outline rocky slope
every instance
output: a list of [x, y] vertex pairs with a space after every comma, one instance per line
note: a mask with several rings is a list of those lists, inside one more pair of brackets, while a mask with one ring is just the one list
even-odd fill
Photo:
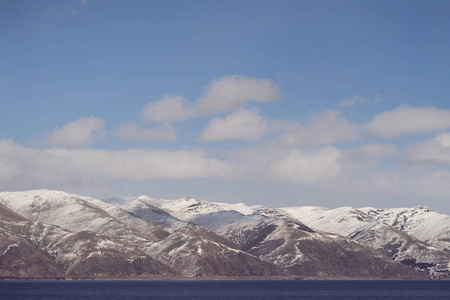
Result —
[[[190, 197], [172, 200], [161, 200], [146, 196], [113, 198], [104, 200], [49, 190], [37, 190], [22, 192], [0, 192], [0, 277], [95, 277], [148, 275], [215, 276], [289, 276], [335, 278], [422, 278], [427, 274], [444, 274], [448, 273], [449, 256], [446, 252], [446, 216], [423, 210], [387, 210], [342, 208], [337, 210], [310, 207], [275, 209], [241, 204], [213, 203]], [[418, 234], [430, 229], [431, 219], [440, 220], [439, 231], [425, 237]], [[432, 246], [434, 241], [441, 246]]]
[[365, 212], [375, 220], [394, 227], [402, 231], [447, 253], [450, 254], [450, 216], [445, 214], [441, 214], [425, 206], [418, 206], [411, 208], [377, 209], [375, 208], [361, 208], [361, 211]]
[[181, 219], [198, 224], [226, 238], [241, 250], [256, 256], [265, 261], [270, 262], [282, 269], [287, 274], [300, 276], [323, 277], [336, 277], [340, 276], [351, 277], [398, 277], [400, 273], [405, 277], [418, 275], [408, 267], [398, 264], [379, 252], [356, 241], [339, 235], [316, 231], [305, 225], [284, 212], [259, 206], [248, 207], [242, 204], [233, 205], [220, 203], [209, 203], [203, 200], [189, 197], [175, 200], [166, 201], [151, 199], [147, 199], [147, 201]]
[[[225, 239], [198, 226], [194, 226], [178, 220], [166, 213], [146, 205], [144, 207], [164, 216], [167, 220], [155, 217], [155, 224], [145, 219], [149, 217], [148, 211], [134, 214], [121, 207], [93, 198], [80, 196], [57, 191], [39, 190], [14, 193], [0, 193], [0, 204], [6, 215], [13, 215], [16, 220], [1, 216], [0, 265], [0, 277], [67, 276], [114, 276], [149, 275], [279, 275], [281, 270], [248, 254], [233, 248]], [[169, 232], [156, 224], [164, 225], [173, 232]]]
[[[396, 223], [382, 215], [377, 214], [375, 209], [368, 208], [358, 209], [350, 207], [343, 207], [334, 209], [330, 209], [319, 207], [291, 207], [279, 209], [281, 211], [287, 213], [296, 218], [301, 220], [310, 226], [321, 230], [346, 236], [373, 248], [394, 260], [413, 267], [420, 271], [424, 271], [437, 276], [448, 276], [450, 264], [450, 256], [445, 252], [440, 250], [427, 240], [421, 240], [411, 235], [406, 231], [401, 230], [390, 225]], [[419, 226], [420, 222], [416, 222], [415, 226]], [[385, 213], [388, 210], [378, 210]], [[430, 219], [435, 219], [432, 215]]]
[[28, 220], [2, 205], [0, 206], [0, 276], [5, 277], [57, 277], [62, 276], [63, 272], [47, 254], [36, 246], [30, 240], [23, 236], [23, 233], [28, 232], [27, 228], [31, 225]]
[[60, 227], [30, 220], [12, 211], [0, 204], [0, 277], [56, 277], [65, 275], [74, 276], [130, 275], [153, 274], [174, 274], [170, 268], [142, 252], [135, 249], [118, 240], [112, 239], [91, 231], [71, 232]]

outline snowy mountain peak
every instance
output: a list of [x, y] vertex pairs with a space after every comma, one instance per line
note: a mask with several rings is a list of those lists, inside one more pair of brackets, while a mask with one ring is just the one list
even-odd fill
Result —
[[0, 198], [5, 201], [9, 201], [19, 203], [24, 203], [29, 202], [35, 200], [44, 199], [63, 199], [70, 198], [72, 195], [65, 192], [54, 190], [40, 189], [38, 190], [33, 190], [18, 192], [0, 192]]
[[188, 221], [193, 218], [199, 215], [207, 215], [219, 212], [225, 210], [219, 206], [219, 205], [205, 201], [201, 199], [193, 197], [184, 197], [184, 198], [172, 200], [164, 200], [148, 199], [144, 201], [159, 208], [167, 212], [173, 216], [182, 220]]
[[289, 214], [276, 209], [262, 208], [257, 210], [252, 214], [255, 215], [260, 215], [267, 218], [274, 219], [290, 219], [292, 218]]
[[[332, 209], [321, 207], [291, 207], [275, 209], [259, 205], [249, 206], [245, 204], [211, 203], [195, 197], [185, 197], [173, 200], [156, 199], [148, 196], [111, 198], [104, 200], [51, 190], [34, 190], [24, 192], [0, 193], [0, 249], [0, 255], [13, 255], [14, 245], [48, 253], [49, 264], [61, 264], [79, 272], [86, 272], [95, 264], [110, 273], [118, 271], [112, 267], [122, 263], [128, 264], [132, 275], [138, 271], [141, 259], [148, 261], [147, 270], [155, 270], [151, 265], [161, 268], [159, 272], [175, 272], [186, 275], [209, 274], [278, 274], [281, 269], [288, 274], [306, 275], [329, 274], [349, 276], [369, 276], [366, 264], [376, 266], [376, 276], [392, 276], [416, 272], [400, 263], [435, 276], [450, 274], [450, 216], [438, 213], [425, 206], [389, 209], [342, 207]], [[155, 265], [153, 259], [158, 259], [162, 265]]]
[[17, 192], [0, 192], [0, 203], [1, 203], [15, 210], [24, 211], [29, 210], [29, 212], [45, 209], [47, 210], [60, 207], [63, 207], [69, 204], [74, 204], [84, 202], [93, 202], [98, 201], [97, 199], [90, 197], [67, 193], [62, 191], [43, 189], [35, 190]]

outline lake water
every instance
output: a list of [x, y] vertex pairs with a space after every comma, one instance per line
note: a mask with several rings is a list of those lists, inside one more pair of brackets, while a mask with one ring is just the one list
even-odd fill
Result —
[[450, 281], [4, 281], [0, 281], [0, 299], [103, 299], [109, 300], [116, 299], [150, 299], [154, 300], [163, 299], [179, 300], [196, 299], [243, 299], [247, 300], [256, 299], [260, 300], [299, 299], [365, 299], [450, 299]]

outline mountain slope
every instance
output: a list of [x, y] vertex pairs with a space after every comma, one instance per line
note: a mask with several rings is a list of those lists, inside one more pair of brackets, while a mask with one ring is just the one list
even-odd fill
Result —
[[[152, 224], [164, 229], [168, 232], [172, 232], [183, 227], [189, 223], [180, 220], [174, 217], [167, 212], [156, 207], [150, 204], [151, 198], [145, 196], [141, 196], [137, 198], [129, 197], [119, 197], [102, 200], [105, 202], [117, 208], [119, 207], [124, 210], [128, 212], [135, 217], [140, 218], [148, 224]], [[113, 213], [112, 215], [116, 216], [118, 215]]]
[[377, 217], [373, 211], [370, 215], [363, 209], [358, 209], [350, 207], [343, 207], [334, 209], [330, 209], [319, 207], [288, 207], [279, 210], [288, 213], [297, 219], [301, 220], [310, 226], [317, 229], [349, 237], [373, 248], [396, 261], [400, 262], [413, 267], [421, 271], [426, 271], [433, 275], [448, 274], [449, 270], [450, 256], [446, 253], [410, 235], [387, 224], [383, 223], [382, 219]]
[[223, 276], [248, 276], [281, 275], [282, 271], [270, 263], [266, 263], [257, 258], [243, 251], [233, 248], [231, 244], [223, 238], [214, 234], [199, 226], [193, 225], [189, 225], [180, 229], [173, 233], [165, 240], [155, 244], [152, 248], [157, 258], [166, 263], [183, 275], [194, 276], [216, 275]]
[[425, 206], [419, 206], [411, 208], [377, 209], [375, 208], [361, 208], [360, 210], [371, 216], [375, 220], [387, 224], [407, 233], [412, 236], [422, 241], [430, 244], [443, 251], [450, 254], [450, 216], [445, 214], [441, 214]]
[[[227, 240], [201, 227], [191, 225], [187, 222], [178, 220], [167, 213], [140, 200], [124, 206], [133, 211], [93, 198], [80, 196], [57, 191], [40, 190], [17, 193], [0, 193], [0, 201], [32, 219], [23, 218], [26, 225], [22, 230], [22, 235], [33, 241], [36, 246], [50, 257], [53, 263], [60, 267], [66, 275], [77, 276], [119, 276], [149, 274], [173, 274], [172, 270], [179, 275], [226, 275], [230, 276], [261, 275], [278, 275], [282, 272], [276, 267], [242, 251], [233, 248]], [[151, 221], [171, 229], [172, 233], [166, 231]], [[45, 225], [42, 221], [50, 223]]]
[[0, 205], [0, 276], [32, 277], [81, 276], [139, 275], [144, 274], [173, 274], [171, 269], [142, 252], [113, 239], [103, 236], [91, 231], [81, 231], [73, 233], [54, 225], [50, 225], [32, 221], [15, 213], [2, 205]]
[[332, 209], [313, 207], [296, 207], [277, 209], [242, 204], [214, 203], [191, 197], [172, 200], [161, 200], [145, 196], [135, 197], [120, 197], [103, 200], [58, 191], [36, 190], [24, 192], [0, 192], [0, 277], [25, 277], [92, 276], [96, 277], [142, 275], [225, 276], [276, 276], [280, 275], [322, 278], [423, 278], [428, 273], [438, 277], [445, 277], [449, 275], [450, 255], [443, 250], [448, 250], [449, 217], [423, 207], [383, 210], [371, 208], [358, 209], [347, 207]]
[[0, 277], [59, 277], [63, 275], [62, 270], [51, 259], [46, 253], [38, 248], [25, 237], [22, 236], [23, 228], [28, 225], [28, 220], [22, 216], [14, 212], [0, 204]]
[[[173, 201], [157, 200], [145, 196], [141, 196], [137, 198], [125, 197], [106, 199], [105, 202], [118, 205], [138, 217], [157, 226], [161, 226], [172, 233], [165, 239], [157, 243], [148, 250], [156, 257], [184, 275], [195, 275], [244, 276], [279, 275], [283, 273], [276, 267], [242, 251], [235, 249], [229, 241], [200, 226], [193, 226], [191, 217], [198, 213], [203, 213], [206, 204], [206, 210], [210, 212], [221, 210], [215, 205], [211, 205], [205, 201], [189, 197]], [[167, 211], [160, 208], [155, 205], [164, 207]], [[183, 221], [171, 215], [181, 217]]]
[[387, 277], [418, 276], [411, 269], [393, 262], [383, 255], [376, 251], [344, 237], [315, 231], [294, 219], [288, 214], [278, 210], [270, 209], [261, 206], [247, 207], [243, 204], [233, 205], [217, 203], [209, 203], [201, 199], [189, 198], [183, 198], [174, 200], [159, 200], [149, 199], [148, 201], [180, 219], [200, 225], [226, 238], [240, 249], [256, 256], [265, 261], [270, 262], [285, 270], [286, 274], [306, 276], [346, 276], [353, 277], [382, 276]]

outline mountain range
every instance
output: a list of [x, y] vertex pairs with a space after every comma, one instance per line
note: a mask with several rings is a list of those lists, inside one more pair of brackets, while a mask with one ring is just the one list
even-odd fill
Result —
[[208, 278], [217, 276], [239, 278], [257, 277], [262, 278], [321, 278], [378, 279], [382, 278], [403, 279], [448, 278], [450, 273], [450, 216], [436, 212], [427, 207], [385, 209], [344, 207], [333, 209], [312, 206], [269, 208], [260, 205], [250, 206], [244, 204], [214, 203], [191, 197], [172, 200], [156, 199], [148, 196], [101, 199], [50, 190], [34, 190], [21, 192], [0, 192], [0, 278], [147, 278], [180, 277]]

